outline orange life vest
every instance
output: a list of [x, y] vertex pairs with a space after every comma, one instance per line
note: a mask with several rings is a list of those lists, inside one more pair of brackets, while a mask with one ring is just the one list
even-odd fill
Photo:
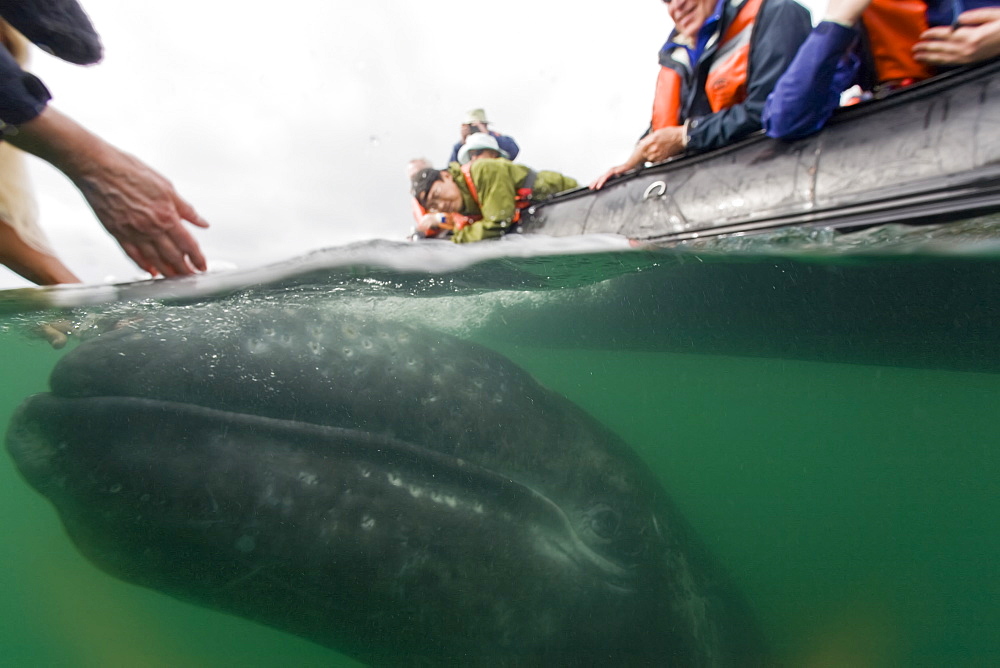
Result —
[[418, 223], [427, 212], [426, 208], [418, 201], [416, 197], [412, 197], [411, 200], [412, 215]]
[[[745, 101], [749, 66], [749, 57], [753, 28], [763, 0], [747, 0], [739, 10], [721, 38], [706, 78], [705, 93], [714, 113]], [[653, 106], [652, 130], [681, 125], [682, 90], [683, 82], [679, 72], [664, 65], [659, 72]]]
[[446, 236], [468, 225], [473, 219], [458, 213], [451, 213], [443, 214], [444, 220], [440, 222], [434, 227], [420, 227], [424, 223], [423, 218], [428, 212], [426, 208], [415, 198], [411, 198], [412, 213], [417, 223], [418, 237], [431, 238], [439, 236]]
[[926, 2], [919, 0], [874, 0], [862, 14], [861, 20], [867, 33], [877, 76], [879, 82], [925, 79], [933, 75], [933, 68], [915, 61], [911, 50], [922, 32], [928, 28]]
[[[529, 174], [521, 188], [516, 191], [515, 198], [515, 211], [510, 224], [513, 225], [518, 223], [520, 219], [522, 210], [530, 206], [530, 201], [533, 191], [532, 185], [534, 181], [535, 172], [529, 170]], [[462, 165], [461, 170], [465, 178], [470, 194], [481, 210], [482, 205], [479, 195], [471, 174], [472, 162]], [[481, 215], [468, 217], [468, 222], [464, 223], [474, 222], [482, 219]], [[456, 231], [462, 228], [458, 227]]]

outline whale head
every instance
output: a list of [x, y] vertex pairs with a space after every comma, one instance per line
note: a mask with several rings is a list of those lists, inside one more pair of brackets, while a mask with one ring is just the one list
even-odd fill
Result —
[[51, 392], [31, 397], [18, 409], [7, 434], [7, 446], [24, 478], [55, 505], [70, 537], [91, 561], [116, 577], [291, 632], [376, 664], [420, 662], [502, 665], [587, 662], [597, 656], [634, 662], [727, 665], [760, 651], [752, 617], [729, 581], [704, 550], [649, 469], [623, 441], [567, 399], [546, 389], [508, 359], [484, 347], [426, 328], [305, 308], [275, 308], [231, 311], [204, 309], [148, 318], [81, 344], [61, 360], [51, 375]]

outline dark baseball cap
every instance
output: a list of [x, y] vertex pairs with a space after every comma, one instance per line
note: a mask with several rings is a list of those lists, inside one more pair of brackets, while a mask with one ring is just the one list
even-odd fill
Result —
[[411, 194], [423, 205], [428, 192], [435, 182], [442, 179], [440, 170], [432, 168], [424, 168], [415, 174], [411, 180]]

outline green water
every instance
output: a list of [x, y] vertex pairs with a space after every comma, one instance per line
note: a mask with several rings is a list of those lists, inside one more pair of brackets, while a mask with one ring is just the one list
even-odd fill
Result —
[[[474, 265], [440, 277], [353, 267], [212, 298], [240, 309], [261, 299], [327, 305], [422, 322], [489, 344], [620, 434], [651, 466], [692, 524], [749, 598], [776, 656], [789, 665], [995, 665], [1000, 663], [1000, 547], [997, 445], [1000, 441], [1000, 376], [997, 359], [1000, 262], [989, 257], [713, 258], [616, 255], [552, 257]], [[24, 484], [6, 455], [0, 464], [0, 506], [3, 510], [0, 634], [5, 666], [216, 666], [355, 665], [335, 652], [240, 619], [179, 602], [105, 576], [75, 551], [47, 502]], [[48, 372], [61, 354], [28, 335], [30, 324], [55, 314], [20, 312], [0, 322], [0, 425], [25, 396], [45, 389]], [[73, 310], [74, 317], [130, 307], [119, 304]], [[192, 306], [145, 303], [141, 309], [196, 309]]]
[[[0, 600], [0, 666], [68, 666], [83, 668], [209, 666], [357, 666], [356, 662], [296, 637], [233, 617], [200, 608], [114, 579], [97, 570], [80, 555], [67, 538], [51, 505], [22, 481], [8, 456], [0, 459], [0, 507], [4, 508], [4, 529], [0, 545], [0, 589], [5, 593]], [[49, 347], [16, 331], [0, 334], [4, 380], [0, 395], [0, 424], [5, 432], [12, 409], [31, 393], [46, 389], [47, 373], [58, 357]]]
[[994, 375], [758, 359], [665, 354], [508, 351], [509, 355], [623, 435], [651, 464], [715, 552], [749, 594], [770, 638], [786, 657], [812, 657], [825, 646], [845, 657], [840, 666], [860, 661], [874, 665], [989, 665], [1000, 659], [1000, 589], [995, 557], [1000, 551], [997, 490], [1000, 376]]

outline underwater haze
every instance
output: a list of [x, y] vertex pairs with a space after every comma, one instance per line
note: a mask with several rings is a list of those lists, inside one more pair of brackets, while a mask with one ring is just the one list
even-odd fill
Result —
[[[405, 322], [489, 347], [616, 433], [648, 466], [712, 556], [746, 598], [774, 661], [786, 665], [994, 665], [1000, 662], [1000, 580], [997, 576], [1000, 454], [1000, 221], [979, 219], [944, 227], [890, 227], [847, 235], [816, 229], [701, 242], [676, 247], [633, 249], [611, 237], [568, 240], [517, 237], [468, 249], [442, 243], [411, 244], [380, 242], [333, 249], [258, 270], [123, 285], [0, 292], [0, 420], [3, 428], [25, 398], [48, 390], [49, 374], [62, 356], [123, 322], [141, 331], [145, 321], [204, 319], [205, 330], [224, 329], [251, 308], [316, 309], [335, 317]], [[0, 511], [3, 515], [0, 641], [8, 665], [137, 666], [360, 666], [348, 656], [289, 634], [118, 580], [95, 567], [73, 546], [52, 506], [21, 477], [9, 455], [0, 465]], [[38, 334], [40, 323], [71, 322], [69, 344], [57, 350]]]

